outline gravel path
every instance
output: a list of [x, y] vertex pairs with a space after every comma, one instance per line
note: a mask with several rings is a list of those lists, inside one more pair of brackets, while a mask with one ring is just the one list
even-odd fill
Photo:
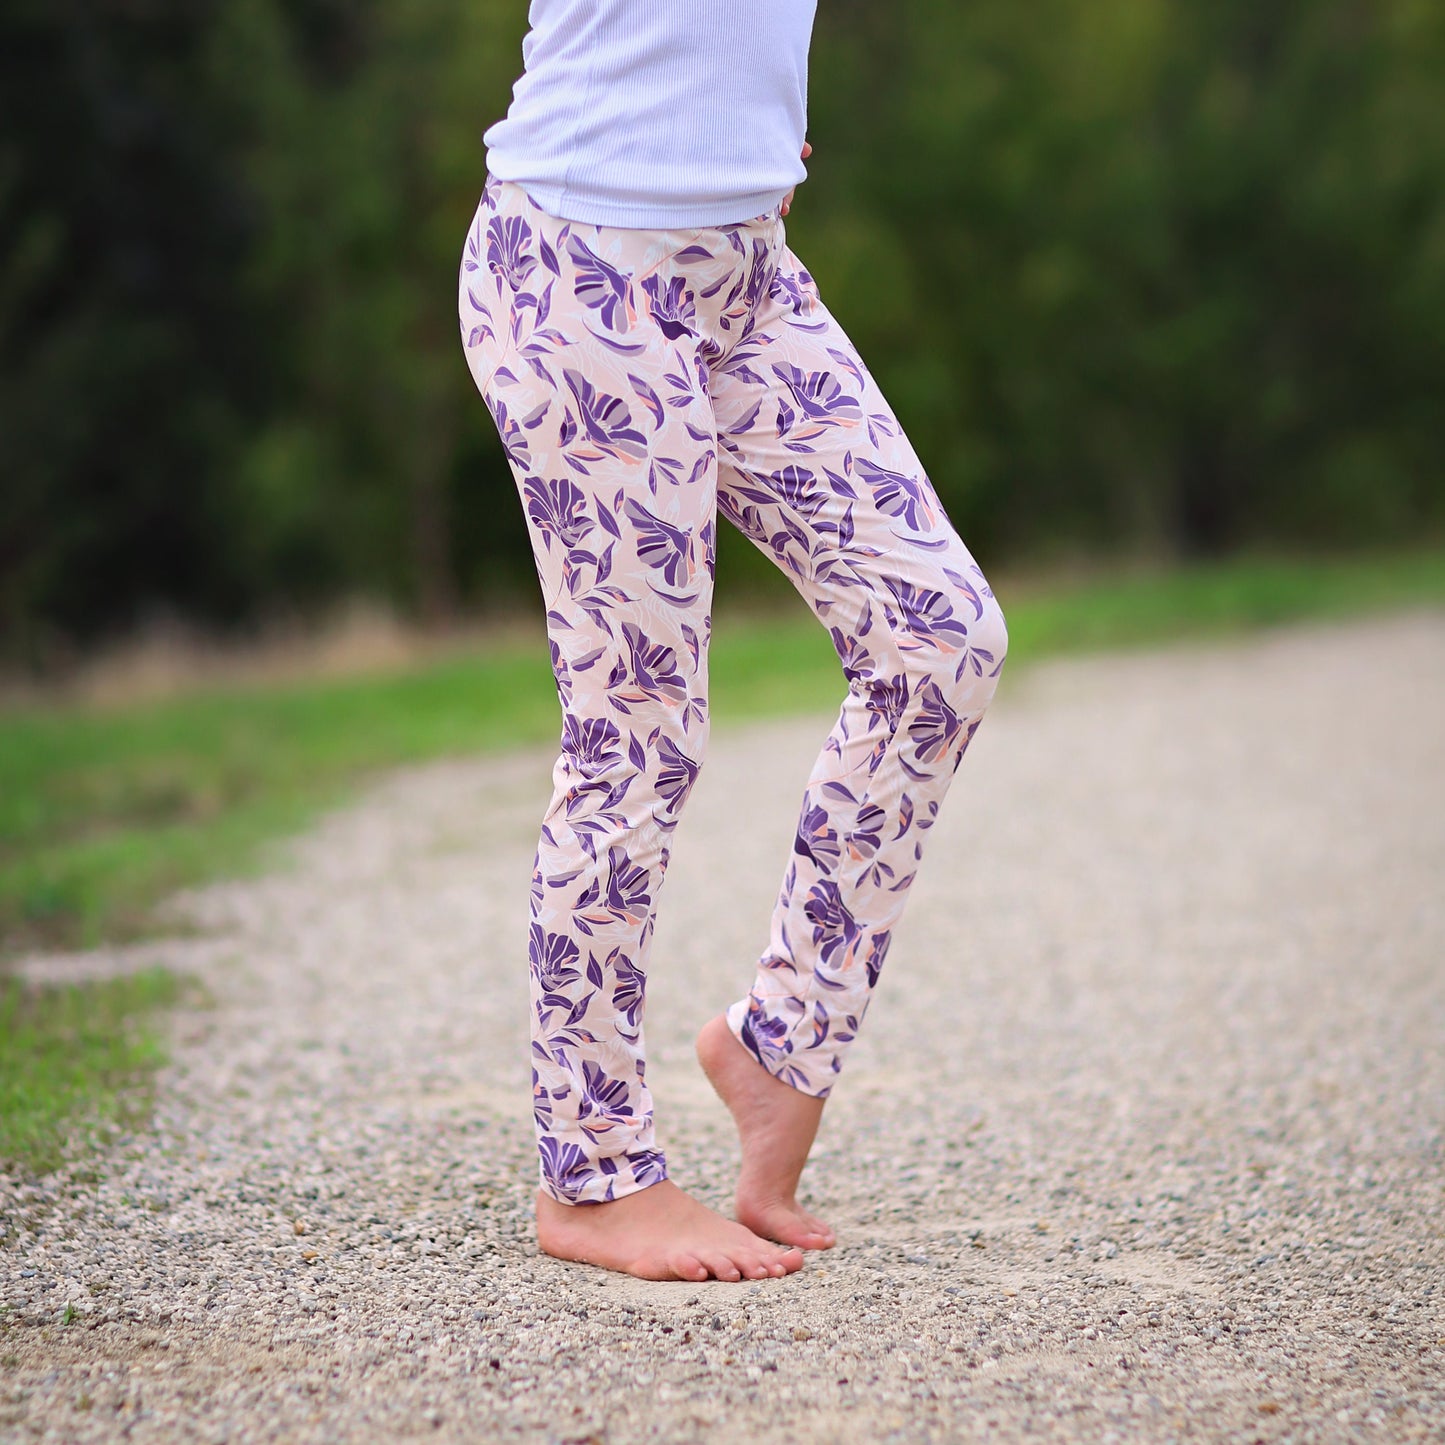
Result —
[[[213, 1002], [180, 1012], [153, 1137], [125, 1144], [103, 1182], [0, 1187], [0, 1439], [77, 1441], [626, 1441], [1445, 1440], [1445, 889], [1445, 614], [1424, 614], [1133, 655], [1069, 659], [1009, 676], [956, 781], [810, 1171], [812, 1203], [837, 1225], [841, 1244], [791, 1279], [754, 1285], [646, 1284], [539, 1257], [530, 1238], [533, 1152], [525, 1084], [523, 916], [535, 829], [547, 796], [550, 750], [423, 768], [397, 777], [293, 847], [274, 875], [206, 890], [179, 905], [208, 932], [135, 952], [202, 975]], [[663, 1139], [678, 1177], [721, 1206], [735, 1159], [728, 1121], [691, 1063], [690, 1035], [746, 984], [789, 843], [800, 786], [829, 718], [718, 728], [677, 842], [656, 932], [649, 1033]]]

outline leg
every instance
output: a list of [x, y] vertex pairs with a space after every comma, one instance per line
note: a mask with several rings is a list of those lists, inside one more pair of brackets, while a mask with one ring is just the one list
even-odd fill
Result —
[[539, 1240], [546, 1251], [655, 1278], [759, 1278], [796, 1269], [802, 1262], [702, 1206], [671, 1184], [655, 1136], [645, 1069], [642, 1020], [650, 938], [672, 834], [700, 766], [708, 732], [706, 669], [714, 553], [716, 449], [711, 407], [682, 344], [637, 313], [633, 286], [668, 253], [667, 234], [569, 224], [537, 210], [517, 187], [489, 185], [474, 223], [462, 276], [461, 311], [469, 362], [502, 436], [521, 495], [544, 597], [551, 655], [563, 712], [561, 748], [535, 859], [529, 903], [534, 1111], [540, 1153]]
[[753, 988], [699, 1037], [699, 1056], [737, 1118], [745, 1149], [737, 1218], [771, 1237], [813, 1248], [828, 1231], [795, 1203], [795, 1189], [826, 1098], [862, 1021], [922, 853], [923, 840], [997, 685], [1007, 643], [1003, 615], [976, 563], [958, 536], [886, 400], [792, 251], [786, 250], [750, 333], [715, 371], [712, 389], [720, 446], [719, 509], [787, 573], [832, 637], [848, 682], [847, 695], [806, 786], [795, 839]]

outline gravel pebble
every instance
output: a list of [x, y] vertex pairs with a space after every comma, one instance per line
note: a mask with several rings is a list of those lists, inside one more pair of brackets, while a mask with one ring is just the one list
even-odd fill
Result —
[[[1445, 1088], [1445, 616], [1427, 613], [1134, 654], [1070, 658], [1008, 676], [940, 817], [864, 1032], [829, 1107], [807, 1184], [841, 1241], [795, 1277], [748, 1286], [646, 1283], [539, 1256], [529, 1223], [535, 1171], [526, 1082], [524, 912], [536, 829], [549, 790], [550, 748], [401, 772], [276, 855], [274, 871], [175, 900], [194, 936], [93, 955], [27, 960], [28, 974], [54, 978], [163, 961], [202, 979], [206, 996], [178, 1010], [152, 1131], [39, 1182], [0, 1178], [0, 1439], [34, 1441], [717, 1441], [1196, 1440], [1285, 1442], [1445, 1440], [1445, 1236], [1440, 1229]], [[746, 986], [792, 834], [798, 795], [829, 718], [715, 727], [711, 754], [678, 833], [656, 932], [647, 1029], [661, 1131], [675, 1178], [724, 1207], [736, 1152], [728, 1121], [691, 1062], [691, 1034]]]

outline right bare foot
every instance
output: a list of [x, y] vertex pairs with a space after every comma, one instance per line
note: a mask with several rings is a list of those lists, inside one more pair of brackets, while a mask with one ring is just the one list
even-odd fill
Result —
[[733, 1035], [724, 1016], [717, 1016], [701, 1029], [696, 1042], [697, 1055], [712, 1085], [733, 1114], [742, 1145], [742, 1165], [737, 1186], [736, 1207], [738, 1220], [763, 1237], [806, 1249], [828, 1249], [836, 1243], [832, 1228], [797, 1204], [796, 1191], [824, 1110], [824, 1099], [804, 1094], [771, 1075]]
[[617, 1200], [566, 1206], [539, 1190], [536, 1209], [539, 1248], [554, 1257], [597, 1265], [647, 1279], [704, 1281], [710, 1277], [729, 1282], [782, 1276], [802, 1268], [803, 1258], [800, 1249], [782, 1249], [743, 1226], [722, 1217], [666, 1179]]

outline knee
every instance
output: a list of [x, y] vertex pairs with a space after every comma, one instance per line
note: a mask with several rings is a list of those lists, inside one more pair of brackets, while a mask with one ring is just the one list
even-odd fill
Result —
[[932, 698], [934, 705], [945, 705], [959, 716], [979, 717], [992, 700], [1007, 653], [1008, 633], [1003, 611], [988, 589], [968, 586], [950, 594], [952, 618], [932, 636], [935, 644], [914, 653], [917, 681]]
[[694, 704], [685, 718], [670, 719], [671, 725], [629, 726], [627, 720], [582, 717], [570, 712], [565, 716], [562, 743], [564, 766], [570, 781], [569, 795], [573, 800], [590, 794], [602, 808], [620, 808], [646, 799], [663, 823], [674, 823], [691, 793], [704, 759], [710, 733], [710, 714], [705, 704]]
[[980, 594], [982, 612], [969, 627], [969, 652], [977, 657], [984, 671], [996, 681], [1006, 659], [1008, 647], [1008, 630], [1004, 613], [989, 590]]

